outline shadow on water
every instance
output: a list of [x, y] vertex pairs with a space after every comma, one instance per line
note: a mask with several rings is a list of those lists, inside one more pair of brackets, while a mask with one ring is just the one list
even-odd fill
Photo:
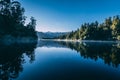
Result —
[[37, 46], [42, 47], [42, 46], [53, 47], [66, 47], [71, 49], [77, 51], [80, 55], [81, 56], [85, 59], [91, 59], [97, 61], [98, 59], [102, 59], [104, 62], [106, 64], [110, 66], [118, 68], [117, 67], [119, 66], [120, 62], [120, 44], [118, 43], [113, 43], [103, 42], [105, 43], [99, 42], [73, 42], [57, 41], [39, 41], [43, 43]]
[[38, 43], [34, 42], [36, 43], [18, 43], [8, 44], [0, 43], [0, 80], [7, 80], [14, 79], [18, 77], [21, 71], [22, 72], [23, 70], [23, 66], [21, 65], [25, 63], [24, 54], [28, 56], [30, 58], [30, 62], [33, 62], [35, 60], [34, 49], [36, 48], [36, 44]]

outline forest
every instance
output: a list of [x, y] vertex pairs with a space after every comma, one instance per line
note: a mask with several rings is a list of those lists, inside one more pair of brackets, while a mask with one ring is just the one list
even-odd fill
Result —
[[79, 40], [108, 40], [106, 41], [115, 40], [120, 40], [120, 17], [119, 15], [115, 15], [117, 16], [106, 18], [105, 21], [103, 23], [99, 24], [98, 21], [97, 21], [90, 23], [85, 23], [80, 26], [80, 28], [79, 28], [75, 31], [73, 31], [69, 33], [66, 35], [61, 36], [58, 38], [62, 39], [66, 39]]
[[22, 7], [20, 2], [11, 0], [0, 0], [0, 38], [2, 39], [7, 37], [8, 38], [14, 37], [15, 39], [18, 38], [26, 37], [24, 38], [31, 37], [35, 39], [37, 39], [37, 35], [35, 29], [36, 23], [36, 19], [33, 17], [30, 18], [30, 22], [27, 24], [25, 24], [26, 18], [28, 18], [24, 15], [25, 9]]

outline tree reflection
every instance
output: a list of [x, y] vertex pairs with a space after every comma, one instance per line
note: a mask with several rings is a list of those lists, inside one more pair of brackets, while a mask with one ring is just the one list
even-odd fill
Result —
[[77, 42], [57, 42], [60, 43], [62, 45], [66, 46], [71, 49], [74, 50], [76, 50], [79, 54], [80, 52], [80, 55], [86, 59], [90, 58], [91, 59], [97, 61], [95, 60], [101, 59], [105, 62], [104, 63], [114, 67], [118, 67], [120, 63], [120, 44], [116, 43], [108, 43], [94, 42], [81, 42], [83, 43]]
[[28, 56], [30, 58], [30, 62], [32, 62], [36, 59], [35, 58], [34, 50], [36, 46], [36, 43], [23, 43], [21, 44], [16, 44], [8, 45], [0, 44], [0, 80], [7, 80], [16, 78], [20, 75], [18, 74], [23, 71], [23, 63], [25, 63], [25, 61], [24, 54]]

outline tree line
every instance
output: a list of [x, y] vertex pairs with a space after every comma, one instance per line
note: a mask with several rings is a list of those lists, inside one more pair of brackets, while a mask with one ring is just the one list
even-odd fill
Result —
[[75, 31], [73, 31], [69, 33], [66, 35], [61, 36], [58, 38], [63, 39], [71, 39], [76, 40], [74, 39], [81, 40], [120, 40], [120, 17], [119, 15], [115, 15], [117, 16], [106, 18], [105, 21], [103, 23], [99, 24], [98, 21], [97, 21], [90, 23], [86, 23], [82, 24], [80, 28], [79, 28]]
[[32, 17], [30, 18], [30, 22], [26, 25], [25, 26], [26, 16], [24, 14], [25, 10], [21, 5], [21, 3], [17, 1], [5, 0], [0, 0], [0, 37], [2, 37], [6, 35], [9, 35], [15, 37], [32, 37], [37, 38], [36, 31], [35, 32], [36, 21], [34, 17]]

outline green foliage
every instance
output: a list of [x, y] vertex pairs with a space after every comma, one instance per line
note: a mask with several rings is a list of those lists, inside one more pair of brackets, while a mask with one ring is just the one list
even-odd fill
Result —
[[119, 36], [118, 34], [117, 39], [120, 40], [120, 35]]
[[17, 1], [5, 0], [1, 0], [0, 3], [0, 37], [7, 35], [10, 35], [14, 37], [33, 37], [37, 38], [36, 32], [35, 31], [36, 21], [33, 16], [32, 18], [31, 16], [31, 21], [26, 27], [25, 24], [26, 16], [24, 14], [25, 10], [22, 6], [21, 8], [21, 4]]
[[111, 17], [105, 19], [104, 23], [100, 24], [96, 21], [91, 23], [86, 23], [81, 25], [80, 29], [77, 29], [77, 30], [73, 32], [73, 31], [68, 34], [69, 35], [63, 35], [65, 36], [61, 38], [64, 39], [71, 39], [75, 40], [73, 39], [82, 40], [120, 40], [120, 36], [119, 38], [120, 32], [120, 19], [118, 15], [116, 17], [115, 15], [112, 19]]

